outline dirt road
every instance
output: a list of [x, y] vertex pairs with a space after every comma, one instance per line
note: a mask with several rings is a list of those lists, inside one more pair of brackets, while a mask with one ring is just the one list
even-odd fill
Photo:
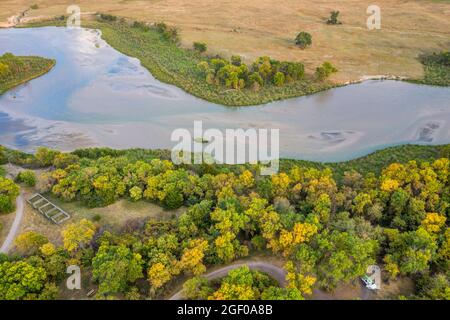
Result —
[[21, 194], [17, 197], [16, 202], [16, 209], [14, 221], [6, 238], [0, 249], [0, 253], [2, 253], [7, 254], [9, 251], [16, 237], [23, 217], [24, 211], [24, 199], [22, 194]]
[[[280, 286], [284, 287], [286, 284], [285, 276], [286, 278], [286, 271], [283, 269], [273, 264], [261, 261], [250, 261], [248, 262], [243, 262], [230, 265], [211, 272], [204, 275], [203, 276], [209, 280], [221, 278], [227, 275], [229, 271], [236, 269], [242, 266], [246, 265], [252, 270], [257, 270], [268, 274], [272, 277], [278, 282]], [[182, 300], [186, 298], [183, 295], [183, 290], [182, 289], [168, 299], [170, 300]]]

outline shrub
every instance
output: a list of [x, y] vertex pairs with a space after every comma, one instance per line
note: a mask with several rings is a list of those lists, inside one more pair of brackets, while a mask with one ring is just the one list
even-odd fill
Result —
[[36, 232], [32, 231], [28, 231], [19, 235], [16, 239], [14, 243], [17, 248], [21, 254], [26, 255], [32, 255], [38, 252], [39, 248], [50, 241], [46, 237]]
[[186, 298], [192, 300], [206, 300], [214, 291], [209, 283], [208, 279], [200, 276], [195, 277], [188, 280], [183, 284], [183, 288]]
[[158, 32], [162, 35], [165, 40], [171, 41], [177, 43], [179, 40], [178, 29], [174, 27], [171, 27], [167, 26], [167, 24], [163, 22], [161, 22], [156, 24], [155, 23], [155, 27]]
[[141, 199], [143, 195], [143, 192], [141, 188], [137, 186], [135, 186], [131, 188], [129, 192], [130, 192], [130, 196], [133, 201], [137, 201]]
[[96, 214], [92, 217], [92, 221], [97, 222], [101, 220], [101, 216], [100, 214]]
[[194, 50], [198, 51], [198, 52], [202, 53], [207, 51], [207, 47], [206, 43], [200, 42], [194, 42], [193, 45]]
[[288, 81], [295, 81], [303, 78], [305, 74], [304, 66], [302, 63], [292, 62], [282, 62], [279, 67], [279, 71], [283, 72], [285, 74], [287, 82]]
[[209, 74], [209, 73], [214, 70], [211, 70], [209, 65], [207, 61], [203, 61], [199, 63], [198, 62], [197, 68], [200, 70], [201, 74], [205, 76], [205, 75]]
[[219, 58], [213, 58], [215, 59], [211, 59], [211, 64], [213, 69], [216, 74], [220, 69], [228, 64], [226, 60]]
[[160, 23], [156, 23], [155, 26], [156, 30], [160, 33], [162, 33], [166, 32], [168, 28], [167, 24], [163, 22], [158, 22]]
[[55, 158], [59, 152], [43, 147], [39, 147], [36, 152], [35, 156], [37, 161], [39, 165], [44, 167], [49, 166], [53, 164]]
[[229, 64], [228, 64], [223, 67], [217, 72], [217, 79], [223, 84], [227, 87], [236, 89], [240, 89], [245, 87], [245, 82], [244, 78], [246, 74], [246, 70], [244, 66], [239, 67]]
[[14, 210], [15, 206], [15, 200], [19, 194], [19, 187], [11, 180], [6, 178], [0, 177], [0, 213], [8, 213]]
[[342, 22], [338, 21], [338, 17], [340, 13], [339, 11], [333, 11], [330, 13], [330, 17], [327, 21], [327, 24], [333, 25], [342, 24], [340, 23]]
[[0, 77], [6, 77], [10, 72], [9, 68], [7, 64], [3, 63], [0, 62]]
[[40, 7], [36, 4], [34, 4], [29, 7], [34, 10], [40, 9], [38, 8]]
[[434, 53], [430, 55], [425, 55], [420, 58], [421, 62], [426, 65], [438, 65], [450, 67], [450, 51], [446, 51], [448, 52]]
[[277, 72], [274, 77], [274, 79], [273, 81], [276, 86], [283, 86], [285, 81], [285, 77], [284, 73], [280, 72]]
[[242, 63], [241, 58], [240, 56], [234, 55], [231, 58], [231, 64], [235, 65], [236, 66], [241, 66]]
[[100, 14], [100, 19], [106, 21], [116, 21], [117, 19], [117, 17], [113, 15], [107, 14]]
[[69, 166], [70, 165], [78, 163], [79, 159], [79, 157], [77, 155], [69, 153], [60, 153], [56, 155], [53, 161], [53, 165], [57, 168], [59, 168], [63, 169]]
[[263, 86], [264, 82], [261, 76], [258, 72], [253, 72], [255, 73], [250, 74], [248, 78], [248, 82], [251, 87], [255, 90], [258, 90]]
[[25, 185], [29, 187], [34, 187], [36, 184], [36, 180], [37, 182], [36, 176], [34, 172], [30, 170], [24, 170], [19, 173], [16, 178], [16, 181], [20, 183], [24, 183]]
[[301, 48], [304, 49], [308, 46], [312, 45], [312, 35], [306, 32], [301, 32], [296, 36], [295, 40], [295, 44]]
[[262, 56], [264, 57], [260, 57], [253, 63], [252, 67], [253, 71], [258, 72], [264, 81], [268, 81], [270, 78], [273, 72], [272, 64], [272, 60], [267, 56]]
[[334, 73], [338, 71], [330, 62], [324, 62], [321, 66], [316, 68], [316, 78], [319, 80], [323, 80], [330, 76], [333, 72]]
[[148, 31], [150, 28], [146, 23], [138, 21], [134, 21], [132, 26], [133, 28], [137, 28], [142, 30], [144, 31]]

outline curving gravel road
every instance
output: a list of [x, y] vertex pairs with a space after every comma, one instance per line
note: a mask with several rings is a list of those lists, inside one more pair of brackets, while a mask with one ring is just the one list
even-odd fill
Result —
[[16, 199], [16, 211], [14, 220], [9, 232], [3, 244], [0, 249], [0, 253], [8, 254], [6, 253], [8, 253], [13, 242], [16, 237], [16, 235], [20, 226], [21, 221], [23, 217], [24, 211], [24, 201], [23, 196], [21, 193]]
[[[257, 270], [268, 274], [272, 277], [278, 282], [280, 286], [284, 287], [286, 284], [285, 276], [286, 278], [286, 271], [283, 269], [273, 264], [261, 261], [251, 261], [247, 262], [236, 263], [211, 272], [202, 276], [209, 280], [213, 280], [219, 278], [221, 278], [227, 275], [230, 270], [236, 269], [242, 266], [246, 265], [252, 270]], [[169, 298], [169, 300], [181, 300], [185, 299], [182, 289]]]

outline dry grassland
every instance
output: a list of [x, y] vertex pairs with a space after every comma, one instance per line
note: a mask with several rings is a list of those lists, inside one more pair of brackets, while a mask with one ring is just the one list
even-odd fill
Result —
[[[215, 0], [149, 0], [145, 1], [125, 0], [79, 0], [75, 2], [80, 6], [83, 12], [102, 12], [150, 22], [164, 21], [180, 28], [183, 45], [190, 47], [193, 41], [202, 41], [208, 44], [209, 52], [225, 55], [239, 54], [249, 60], [262, 55], [269, 55], [281, 60], [303, 61], [310, 71], [325, 60], [333, 62], [341, 70], [333, 79], [337, 81], [356, 80], [368, 75], [392, 75], [418, 78], [423, 74], [422, 66], [416, 59], [418, 55], [424, 52], [450, 49], [450, 1], [417, 0], [413, 1], [395, 0], [380, 0], [375, 2], [381, 9], [382, 21], [381, 30], [369, 31], [366, 26], [367, 8], [372, 2], [357, 0], [328, 1], [324, 0], [285, 0], [281, 1], [259, 0], [238, 1], [234, 0], [219, 1]], [[38, 0], [34, 1], [16, 0], [0, 0], [0, 21], [6, 22], [8, 17], [18, 14], [34, 4], [38, 4], [38, 9], [28, 11], [25, 19], [40, 18], [65, 14], [68, 5], [74, 2], [70, 0]], [[307, 31], [313, 35], [313, 46], [305, 51], [294, 47], [293, 39], [299, 31]], [[340, 10], [343, 25], [331, 26], [324, 24], [331, 10]]]

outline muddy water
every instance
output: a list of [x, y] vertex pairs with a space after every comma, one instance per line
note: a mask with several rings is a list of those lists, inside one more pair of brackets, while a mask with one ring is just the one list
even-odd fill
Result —
[[409, 143], [438, 144], [450, 142], [450, 89], [391, 81], [371, 81], [334, 89], [318, 94], [251, 107], [231, 108], [215, 104], [196, 98], [173, 86], [159, 82], [135, 59], [123, 55], [106, 44], [96, 30], [69, 30], [64, 28], [47, 27], [31, 29], [0, 29], [0, 53], [11, 52], [17, 55], [38, 55], [57, 59], [57, 63], [54, 69], [47, 74], [0, 96], [0, 144], [29, 151], [43, 145], [65, 150], [88, 146], [109, 146], [115, 148], [141, 147], [150, 148], [171, 148], [176, 144], [170, 141], [171, 132], [178, 127], [192, 130], [194, 120], [203, 120], [203, 128], [275, 128], [280, 130], [280, 150], [282, 156], [308, 160], [331, 161], [340, 161], [358, 157], [387, 146]]

